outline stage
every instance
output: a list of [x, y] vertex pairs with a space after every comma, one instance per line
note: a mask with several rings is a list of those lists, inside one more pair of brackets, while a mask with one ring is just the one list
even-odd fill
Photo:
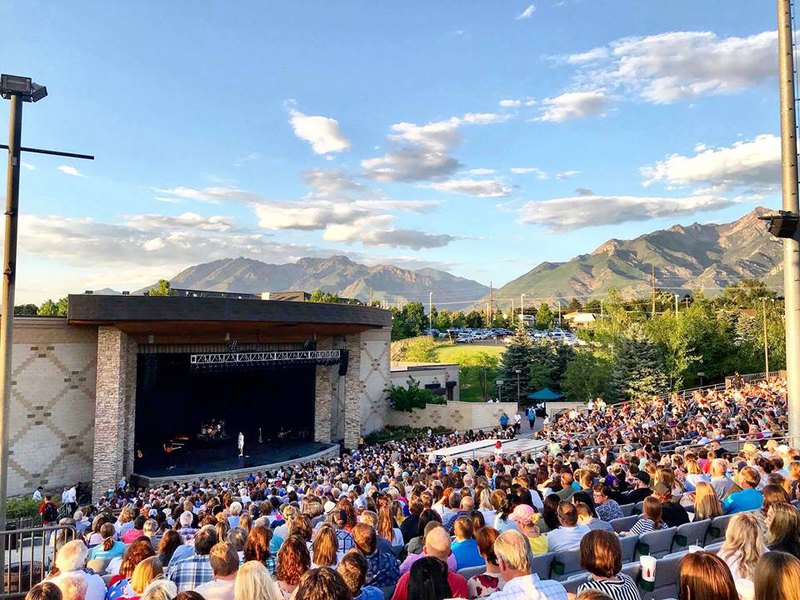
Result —
[[327, 444], [309, 441], [282, 441], [259, 444], [245, 444], [245, 456], [239, 459], [235, 441], [225, 447], [221, 445], [174, 452], [166, 458], [160, 455], [156, 461], [145, 456], [137, 460], [135, 471], [130, 480], [139, 486], [148, 486], [177, 481], [191, 481], [209, 478], [232, 477], [260, 471], [271, 470], [286, 465], [313, 461], [325, 457], [334, 457], [339, 455], [339, 446], [335, 444]]

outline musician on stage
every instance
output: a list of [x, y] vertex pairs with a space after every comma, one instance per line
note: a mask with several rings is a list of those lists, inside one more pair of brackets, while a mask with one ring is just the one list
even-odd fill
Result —
[[238, 440], [237, 444], [239, 452], [239, 457], [243, 457], [244, 441], [244, 436], [242, 432], [240, 431], [238, 436]]

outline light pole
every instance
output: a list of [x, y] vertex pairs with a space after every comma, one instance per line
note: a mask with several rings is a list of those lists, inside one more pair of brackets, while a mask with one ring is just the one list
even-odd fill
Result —
[[499, 393], [498, 400], [500, 402], [502, 402], [502, 387], [504, 383], [504, 380], [496, 380], [496, 382], [498, 390], [498, 395]]
[[520, 382], [521, 370], [519, 369], [515, 369], [515, 372], [517, 376], [517, 402], [519, 402], [520, 394]]
[[761, 298], [762, 303], [763, 323], [764, 350], [765, 356], [765, 380], [768, 380], [769, 368], [769, 358], [768, 335], [767, 325], [766, 302], [766, 296]]
[[520, 323], [524, 322], [523, 316], [524, 314], [524, 299], [527, 295], [523, 293], [521, 293], [520, 298]]
[[[5, 229], [2, 290], [2, 305], [0, 317], [0, 421], [0, 530], [6, 529], [10, 407], [10, 383], [12, 363], [12, 345], [16, 271], [21, 157], [22, 151], [35, 153], [69, 157], [94, 159], [90, 156], [33, 148], [26, 148], [21, 145], [23, 102], [38, 102], [47, 96], [47, 88], [33, 82], [31, 78], [1, 74], [0, 79], [0, 97], [10, 100], [9, 144], [0, 146], [8, 151], [8, 169], [6, 193]], [[0, 573], [5, 573], [5, 558], [6, 540], [0, 536]], [[4, 592], [4, 578], [0, 576], [0, 593]]]
[[678, 317], [679, 301], [679, 294], [675, 294], [675, 315], [676, 319]]
[[433, 336], [432, 329], [432, 292], [429, 292], [429, 333]]

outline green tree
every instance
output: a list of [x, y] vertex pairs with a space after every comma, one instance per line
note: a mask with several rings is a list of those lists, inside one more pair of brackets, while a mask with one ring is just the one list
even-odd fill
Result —
[[445, 332], [452, 327], [452, 315], [451, 311], [447, 310], [437, 311], [434, 309], [435, 311], [433, 319], [433, 324], [435, 328], [444, 333]]
[[623, 337], [616, 353], [614, 370], [612, 380], [613, 387], [618, 398], [624, 400], [647, 399], [667, 391], [667, 381], [664, 372], [664, 363], [661, 350], [658, 345], [648, 338], [641, 324], [636, 323], [631, 325]]
[[516, 397], [517, 389], [517, 378], [519, 373], [521, 378], [519, 396], [523, 397], [530, 393], [530, 372], [533, 356], [533, 345], [524, 326], [520, 324], [502, 356], [501, 361], [499, 378], [504, 381], [505, 398]]
[[38, 316], [67, 316], [68, 312], [68, 297], [64, 297], [54, 302], [51, 298], [42, 303], [38, 310]]
[[477, 310], [473, 310], [468, 313], [465, 317], [467, 327], [475, 329], [483, 328], [485, 319], [483, 313]]
[[561, 382], [561, 391], [569, 401], [586, 402], [598, 397], [609, 399], [612, 398], [612, 386], [613, 364], [609, 357], [603, 353], [586, 350], [576, 351], [566, 366]]
[[147, 293], [148, 296], [175, 296], [176, 292], [172, 289], [169, 281], [165, 279], [160, 279], [155, 286], [150, 289]]
[[490, 397], [497, 397], [496, 381], [498, 377], [499, 358], [485, 352], [477, 352], [468, 354], [460, 365], [459, 384], [462, 400], [479, 399], [485, 400]]
[[420, 387], [420, 383], [412, 377], [409, 377], [406, 387], [391, 385], [388, 390], [388, 397], [391, 408], [399, 411], [410, 412], [417, 408], [424, 408], [427, 403], [443, 403], [443, 401], [437, 401], [430, 390], [424, 389]]
[[335, 304], [340, 303], [340, 299], [338, 294], [333, 293], [325, 292], [318, 288], [312, 292], [308, 301], [318, 303], [326, 303]]
[[436, 363], [440, 362], [437, 352], [437, 344], [428, 336], [410, 339], [406, 345], [404, 351], [404, 360], [411, 362]]
[[33, 304], [25, 304], [21, 305], [14, 306], [14, 315], [19, 316], [36, 316], [38, 313], [38, 309], [37, 305]]
[[554, 314], [547, 303], [541, 303], [535, 315], [535, 320], [536, 328], [540, 330], [547, 330], [552, 329], [554, 322]]
[[761, 308], [761, 298], [766, 298], [771, 299], [776, 296], [775, 292], [768, 289], [763, 281], [757, 279], [745, 278], [738, 282], [727, 286], [724, 291], [720, 299], [721, 304], [729, 308]]
[[391, 337], [392, 340], [396, 340], [419, 336], [423, 329], [427, 328], [428, 324], [428, 320], [424, 313], [424, 308], [421, 302], [408, 302], [400, 309], [392, 308], [393, 323]]

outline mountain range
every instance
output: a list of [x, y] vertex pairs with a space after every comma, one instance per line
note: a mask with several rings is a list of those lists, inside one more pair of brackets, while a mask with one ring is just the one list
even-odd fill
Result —
[[508, 283], [498, 290], [497, 297], [512, 298], [524, 294], [537, 301], [577, 298], [582, 299], [607, 292], [611, 288], [617, 288], [626, 298], [647, 295], [652, 288], [654, 275], [657, 288], [681, 293], [700, 289], [710, 296], [718, 295], [724, 287], [745, 278], [759, 278], [772, 287], [782, 287], [782, 243], [767, 232], [766, 224], [758, 218], [773, 211], [759, 207], [737, 220], [726, 224], [694, 224], [687, 226], [676, 225], [665, 230], [658, 230], [630, 240], [610, 239], [589, 254], [583, 254], [565, 262], [543, 262], [530, 271]]
[[[544, 262], [493, 292], [496, 302], [505, 306], [522, 294], [527, 296], [526, 304], [574, 298], [587, 299], [616, 287], [626, 298], [650, 294], [654, 274], [657, 288], [680, 293], [701, 289], [709, 296], [718, 295], [725, 286], [745, 278], [759, 278], [775, 289], [782, 286], [782, 244], [767, 232], [765, 223], [758, 217], [772, 211], [759, 207], [733, 223], [679, 225], [645, 234], [631, 240], [610, 239], [588, 254], [581, 254], [566, 262]], [[303, 258], [294, 263], [270, 264], [244, 257], [223, 259], [190, 267], [170, 279], [172, 287], [247, 293], [321, 289], [348, 298], [384, 300], [390, 304], [408, 301], [427, 302], [431, 291], [435, 305], [453, 310], [484, 306], [490, 290], [480, 283], [431, 268], [412, 270], [390, 265], [365, 266], [341, 255], [327, 258]]]
[[310, 292], [317, 289], [344, 297], [367, 301], [371, 298], [378, 301], [384, 300], [388, 303], [414, 301], [429, 302], [429, 292], [433, 292], [439, 303], [445, 303], [453, 310], [466, 308], [488, 293], [488, 288], [480, 283], [431, 268], [412, 270], [389, 265], [366, 266], [355, 262], [344, 256], [334, 256], [329, 258], [302, 258], [295, 263], [271, 264], [243, 257], [223, 259], [187, 268], [170, 279], [171, 286], [177, 288], [254, 293], [300, 290]]

